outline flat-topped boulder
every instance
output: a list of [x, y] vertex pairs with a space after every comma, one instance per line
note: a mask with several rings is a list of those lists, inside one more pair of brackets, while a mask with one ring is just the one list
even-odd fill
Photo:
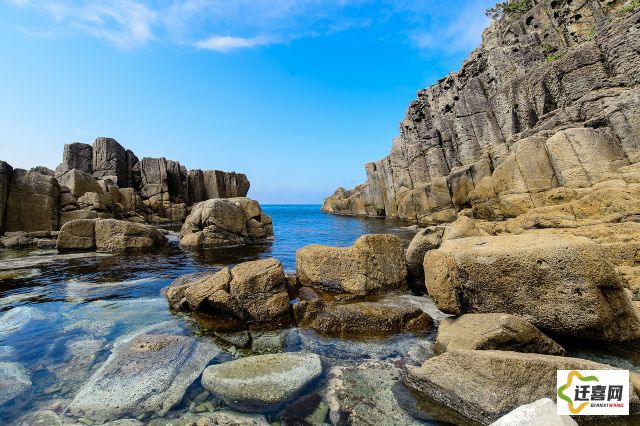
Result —
[[240, 246], [256, 242], [265, 241], [273, 238], [273, 230], [271, 218], [263, 212], [257, 202], [245, 197], [224, 199], [219, 198], [207, 200], [193, 206], [192, 211], [186, 219], [180, 233], [182, 247], [188, 249], [201, 249]]
[[[608, 365], [576, 358], [506, 351], [462, 350], [454, 350], [429, 359], [420, 367], [409, 367], [407, 374], [403, 379], [407, 385], [428, 397], [458, 413], [468, 420], [467, 423], [489, 424], [522, 405], [531, 403], [542, 398], [556, 399], [557, 370], [610, 370], [615, 368]], [[640, 411], [640, 403], [637, 385], [639, 377], [636, 373], [631, 373], [630, 382], [630, 415], [637, 415]]]
[[554, 355], [564, 355], [565, 351], [561, 346], [538, 330], [535, 326], [520, 317], [515, 315], [495, 313], [496, 314], [465, 314], [456, 318], [447, 318], [442, 320], [439, 325], [435, 349], [439, 352], [457, 349], [480, 350], [498, 350], [539, 353]]
[[126, 253], [148, 251], [165, 247], [167, 239], [162, 232], [150, 225], [136, 223], [113, 219], [76, 219], [64, 224], [58, 236], [58, 250], [90, 250], [94, 249], [101, 252]]
[[256, 411], [275, 410], [301, 394], [322, 372], [322, 365], [318, 355], [304, 352], [285, 353], [261, 355], [242, 358], [237, 360], [207, 367], [202, 376], [202, 386], [216, 396], [222, 399], [231, 407], [243, 411]]
[[286, 286], [284, 270], [282, 264], [275, 259], [266, 259], [241, 263], [232, 269], [224, 268], [219, 272], [208, 274], [199, 274], [177, 279], [166, 291], [166, 296], [172, 308], [185, 311], [194, 311], [214, 315], [230, 316], [246, 323], [270, 323], [288, 320], [290, 315], [289, 308], [289, 298]]
[[90, 174], [77, 169], [72, 169], [56, 176], [59, 184], [68, 188], [69, 188], [71, 194], [73, 194], [76, 198], [81, 197], [88, 192], [92, 192], [102, 194], [103, 190], [97, 180]]
[[640, 338], [640, 320], [634, 311], [615, 270], [600, 246], [586, 238], [555, 234], [527, 234], [492, 237], [475, 237], [445, 241], [439, 249], [430, 251], [425, 255], [426, 286], [428, 293], [443, 312], [456, 315], [467, 313], [509, 313], [521, 316], [538, 328], [577, 338], [608, 341], [625, 341]]
[[399, 237], [391, 235], [373, 234], [362, 236], [356, 240], [353, 246], [344, 248], [315, 245], [306, 246], [296, 252], [296, 271], [299, 282], [303, 285], [318, 288], [322, 290], [338, 293], [348, 293], [361, 296], [371, 294], [377, 294], [407, 287], [407, 270], [403, 246]]

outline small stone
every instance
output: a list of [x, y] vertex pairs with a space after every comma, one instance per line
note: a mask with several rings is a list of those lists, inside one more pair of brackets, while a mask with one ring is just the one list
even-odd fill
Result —
[[202, 391], [193, 398], [193, 402], [194, 401], [197, 403], [201, 403], [207, 400], [210, 394], [206, 391]]

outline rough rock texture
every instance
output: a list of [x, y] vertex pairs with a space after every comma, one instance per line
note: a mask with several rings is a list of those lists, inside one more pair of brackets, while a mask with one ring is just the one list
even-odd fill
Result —
[[22, 394], [31, 387], [32, 383], [28, 371], [20, 364], [13, 362], [0, 362], [0, 407], [7, 402], [14, 399]]
[[97, 251], [106, 252], [135, 252], [155, 249], [163, 247], [166, 243], [166, 237], [153, 226], [112, 219], [98, 220], [95, 224], [95, 243]]
[[56, 169], [56, 176], [61, 175], [73, 169], [76, 169], [82, 172], [90, 174], [93, 172], [93, 150], [91, 145], [82, 143], [73, 143], [71, 144], [65, 144], [63, 154], [63, 161]]
[[401, 241], [397, 236], [372, 234], [362, 236], [350, 247], [344, 248], [315, 245], [306, 246], [296, 252], [296, 271], [299, 282], [303, 285], [318, 288], [322, 290], [339, 293], [348, 293], [356, 295], [364, 295], [380, 293], [406, 287], [407, 272], [403, 246]]
[[431, 250], [436, 249], [440, 246], [445, 229], [442, 227], [431, 226], [420, 230], [412, 239], [406, 252], [407, 271], [408, 273], [407, 277], [409, 284], [413, 289], [420, 290], [424, 290], [424, 280], [425, 274], [423, 265], [425, 254]]
[[273, 228], [271, 218], [262, 212], [258, 202], [244, 197], [223, 199], [218, 198], [209, 200], [196, 204], [182, 226], [180, 234], [181, 238], [181, 247], [189, 249], [199, 249], [240, 246], [255, 242], [264, 241], [273, 238]]
[[405, 332], [426, 333], [430, 331], [434, 324], [433, 319], [426, 313], [416, 307], [380, 302], [361, 302], [341, 304], [320, 302], [320, 306], [308, 306], [314, 301], [303, 301], [293, 305], [296, 321], [300, 326], [310, 328], [323, 335], [340, 337], [387, 336]]
[[103, 137], [99, 137], [94, 141], [92, 152], [92, 169], [93, 175], [97, 178], [101, 178], [109, 176], [115, 176], [117, 185], [121, 187], [126, 187], [131, 186], [129, 180], [130, 173], [127, 158], [127, 151], [115, 139]]
[[179, 278], [167, 289], [166, 294], [170, 304], [175, 309], [189, 311], [196, 311], [211, 314], [231, 316], [248, 323], [263, 323], [280, 321], [289, 317], [289, 297], [287, 291], [283, 266], [277, 259], [265, 259], [238, 264], [233, 269], [225, 268], [216, 273], [208, 274], [198, 274]]
[[15, 169], [12, 174], [6, 206], [4, 225], [5, 231], [54, 231], [58, 229], [59, 186], [55, 178], [51, 176], [21, 169]]
[[212, 358], [219, 354], [220, 349], [210, 343], [185, 336], [169, 335], [143, 334], [116, 346], [107, 361], [93, 374], [89, 380], [78, 392], [66, 411], [71, 415], [99, 420], [113, 419], [130, 415], [134, 417], [147, 413], [156, 413], [161, 416], [182, 400], [186, 390], [201, 373]]
[[520, 317], [515, 315], [495, 313], [497, 314], [466, 314], [456, 318], [448, 318], [441, 321], [439, 325], [435, 349], [439, 352], [458, 349], [477, 350], [495, 350], [527, 352], [555, 355], [564, 355], [565, 351], [560, 345], [542, 333], [534, 326]]
[[0, 234], [4, 233], [4, 223], [6, 207], [7, 200], [13, 169], [9, 164], [3, 161], [0, 161]]
[[231, 407], [243, 411], [259, 411], [275, 409], [296, 397], [322, 373], [322, 365], [318, 355], [304, 352], [291, 352], [289, 353], [271, 354], [247, 357], [234, 361], [212, 366], [206, 368], [202, 376], [202, 383], [203, 387], [222, 399]]
[[569, 416], [558, 416], [556, 403], [548, 398], [544, 398], [519, 407], [489, 425], [492, 426], [526, 426], [538, 424], [548, 426], [577, 426], [578, 424]]
[[323, 211], [339, 214], [395, 217], [425, 224], [453, 221], [460, 210], [472, 208], [475, 217], [489, 219], [511, 217], [533, 208], [554, 204], [553, 191], [559, 188], [583, 188], [620, 174], [620, 169], [640, 161], [640, 41], [638, 25], [639, 9], [621, 14], [624, 1], [585, 0], [540, 0], [525, 13], [508, 13], [485, 31], [481, 46], [472, 53], [459, 71], [450, 74], [431, 87], [420, 91], [409, 107], [400, 126], [400, 135], [393, 143], [390, 154], [383, 159], [366, 165], [367, 182], [351, 190], [339, 189], [324, 201]]
[[[556, 370], [582, 370], [615, 369], [608, 365], [576, 358], [503, 351], [474, 351], [460, 350], [448, 352], [428, 360], [420, 367], [408, 367], [408, 374], [403, 378], [406, 384], [438, 402], [456, 411], [465, 417], [481, 424], [488, 424], [497, 420], [519, 406], [544, 398], [556, 399]], [[630, 414], [637, 415], [640, 411], [640, 402], [636, 385], [639, 378], [636, 373], [631, 373], [630, 382]]]
[[97, 180], [90, 174], [77, 169], [72, 169], [56, 176], [58, 183], [62, 186], [69, 188], [71, 194], [72, 194], [76, 197], [80, 197], [84, 195], [88, 192], [92, 192], [100, 194], [104, 192]]
[[526, 234], [492, 237], [477, 237], [445, 241], [439, 249], [428, 252], [424, 261], [427, 291], [441, 311], [452, 314], [504, 312], [519, 315], [540, 329], [585, 339], [612, 341], [634, 340], [640, 337], [640, 320], [634, 311], [613, 266], [598, 245], [586, 238], [548, 234]]
[[67, 222], [63, 225], [57, 238], [57, 246], [58, 250], [91, 250], [96, 248], [96, 237], [95, 233], [96, 223], [96, 219], [79, 219]]
[[340, 366], [334, 367], [330, 370], [327, 388], [327, 399], [330, 409], [330, 419], [334, 425], [374, 425], [397, 426], [422, 425], [426, 423], [411, 417], [398, 403], [392, 390], [400, 379], [400, 369], [394, 363], [379, 361], [368, 361], [359, 365], [353, 366]]

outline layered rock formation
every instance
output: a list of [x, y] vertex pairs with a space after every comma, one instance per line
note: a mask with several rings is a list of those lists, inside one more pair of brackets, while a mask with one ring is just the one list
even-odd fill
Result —
[[[532, 2], [527, 13], [508, 13], [484, 32], [482, 45], [472, 53], [460, 71], [450, 74], [435, 85], [421, 91], [409, 107], [389, 156], [366, 165], [367, 182], [351, 190], [339, 189], [324, 201], [323, 211], [339, 214], [394, 217], [424, 224], [452, 221], [460, 210], [471, 208], [476, 218], [497, 219], [516, 216], [531, 209], [556, 204], [558, 188], [585, 188], [614, 177], [628, 180], [624, 169], [640, 161], [640, 42], [639, 11], [618, 0], [591, 0], [585, 1], [546, 0]], [[564, 194], [564, 201], [573, 196], [578, 194]]]
[[161, 158], [144, 158], [140, 161], [133, 152], [124, 148], [115, 139], [100, 137], [92, 145], [77, 143], [64, 145], [63, 162], [53, 171], [43, 167], [36, 167], [29, 171], [20, 169], [13, 170], [9, 164], [0, 161], [0, 232], [12, 232], [55, 231], [71, 220], [83, 219], [110, 218], [122, 219], [137, 222], [160, 223], [184, 222], [192, 205], [213, 198], [245, 197], [251, 185], [244, 174], [211, 170], [188, 170], [178, 162]]

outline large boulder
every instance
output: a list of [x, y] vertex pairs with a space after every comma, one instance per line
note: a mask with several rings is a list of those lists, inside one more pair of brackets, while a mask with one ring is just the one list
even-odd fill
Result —
[[[479, 351], [459, 350], [448, 352], [427, 360], [421, 367], [409, 367], [404, 380], [407, 385], [439, 403], [457, 412], [464, 417], [480, 424], [488, 424], [497, 420], [519, 406], [531, 403], [542, 398], [556, 399], [557, 370], [609, 370], [614, 368], [608, 365], [576, 358], [503, 351]], [[640, 401], [638, 397], [638, 389], [635, 385], [640, 378], [637, 374], [631, 372], [630, 389], [630, 414], [638, 414], [640, 410]]]
[[440, 226], [434, 226], [422, 229], [413, 237], [406, 252], [407, 271], [408, 273], [407, 279], [412, 289], [424, 291], [424, 278], [425, 274], [423, 264], [426, 253], [431, 250], [437, 249], [441, 244], [445, 228]]
[[222, 399], [231, 407], [243, 411], [262, 411], [276, 409], [300, 395], [322, 372], [322, 365], [318, 355], [304, 352], [290, 352], [285, 353], [261, 355], [242, 358], [238, 360], [211, 366], [206, 368], [202, 376], [202, 385], [216, 396]]
[[96, 211], [88, 208], [84, 209], [80, 209], [68, 211], [61, 211], [59, 217], [59, 222], [61, 228], [67, 223], [76, 220], [80, 220], [97, 219], [98, 215]]
[[447, 318], [442, 320], [439, 325], [435, 349], [439, 352], [458, 349], [479, 350], [498, 350], [539, 353], [554, 355], [564, 355], [565, 351], [560, 345], [542, 333], [533, 325], [520, 317], [515, 315], [495, 313], [496, 314], [466, 314], [456, 318]]
[[200, 249], [239, 246], [254, 242], [267, 240], [273, 237], [273, 229], [270, 217], [262, 212], [258, 203], [247, 198], [240, 198], [222, 199], [218, 198], [209, 200], [196, 204], [187, 218], [181, 229], [181, 246], [188, 249]]
[[402, 242], [399, 237], [390, 235], [363, 235], [350, 247], [344, 248], [315, 245], [306, 246], [296, 252], [296, 270], [299, 282], [304, 285], [338, 293], [348, 293], [356, 295], [364, 295], [381, 293], [406, 287], [407, 270]]
[[89, 192], [94, 192], [100, 194], [104, 192], [97, 180], [90, 174], [77, 169], [72, 169], [56, 176], [59, 184], [68, 188], [75, 197], [80, 197]]
[[100, 137], [95, 140], [92, 150], [92, 168], [93, 176], [97, 178], [102, 178], [108, 176], [116, 176], [118, 187], [129, 187], [129, 178], [130, 172], [127, 152], [115, 139], [104, 137]]
[[171, 306], [175, 309], [201, 312], [211, 314], [229, 316], [250, 323], [258, 323], [273, 322], [289, 318], [289, 299], [285, 282], [285, 274], [281, 263], [274, 258], [240, 263], [232, 269], [226, 268], [216, 273], [203, 275], [199, 274], [176, 280], [165, 292]]
[[501, 312], [519, 315], [539, 328], [577, 338], [611, 341], [624, 341], [640, 338], [640, 320], [634, 311], [612, 264], [608, 262], [602, 249], [589, 239], [565, 235], [543, 234], [527, 234], [468, 238], [445, 241], [439, 249], [428, 252], [424, 260], [427, 290], [441, 311], [452, 314]]
[[79, 219], [67, 222], [61, 228], [57, 238], [57, 246], [58, 250], [92, 250], [96, 249], [96, 237], [95, 233], [96, 223], [96, 219]]
[[13, 168], [7, 163], [3, 161], [0, 161], [0, 234], [4, 233], [4, 223], [7, 200]]
[[6, 206], [4, 223], [5, 231], [54, 231], [58, 229], [59, 189], [58, 183], [54, 177], [21, 169], [15, 169], [12, 174]]
[[90, 174], [93, 172], [93, 154], [91, 145], [82, 143], [73, 143], [71, 144], [65, 144], [63, 154], [63, 161], [56, 169], [56, 176], [62, 175], [68, 171], [75, 169], [85, 173]]
[[220, 353], [220, 349], [211, 343], [186, 336], [150, 334], [141, 334], [116, 346], [107, 360], [78, 392], [66, 411], [73, 416], [89, 418], [95, 420], [107, 420], [129, 415], [135, 417], [149, 413], [155, 413], [162, 416], [183, 399], [186, 390], [200, 375], [210, 360]]
[[167, 238], [153, 226], [112, 219], [98, 220], [95, 224], [95, 242], [97, 251], [104, 252], [136, 252], [157, 249], [165, 246]]

